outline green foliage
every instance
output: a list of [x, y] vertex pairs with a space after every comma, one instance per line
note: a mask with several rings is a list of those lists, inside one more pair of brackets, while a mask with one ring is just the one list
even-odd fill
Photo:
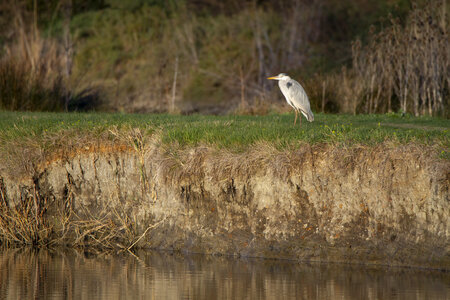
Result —
[[198, 72], [192, 76], [188, 84], [185, 88], [183, 94], [183, 98], [189, 101], [197, 103], [206, 103], [217, 104], [225, 100], [224, 87], [220, 81], [203, 73]]
[[105, 0], [105, 5], [108, 7], [121, 10], [135, 10], [142, 9], [143, 6], [149, 6], [162, 8], [166, 10], [170, 10], [170, 8], [177, 2], [174, 0], [129, 0], [125, 1], [121, 0]]
[[167, 49], [173, 47], [173, 43], [166, 37], [168, 19], [163, 10], [157, 7], [150, 7], [144, 6], [138, 11], [123, 11], [115, 9], [106, 9], [99, 12], [75, 16], [72, 22], [74, 38], [79, 44], [75, 58], [73, 75], [74, 81], [78, 82], [80, 88], [99, 86], [103, 93], [103, 98], [108, 99], [108, 104], [104, 109], [120, 110], [128, 104], [125, 100], [132, 100], [136, 103], [148, 103], [150, 99], [160, 99], [165, 96], [170, 77], [158, 75], [167, 68], [169, 53]]
[[[285, 71], [303, 84], [311, 99], [313, 110], [356, 112], [364, 110], [364, 105], [350, 105], [354, 102], [362, 103], [365, 99], [350, 100], [357, 87], [349, 85], [344, 92], [340, 91], [343, 80], [329, 78], [343, 67], [351, 64], [351, 41], [360, 36], [364, 46], [370, 26], [374, 25], [374, 34], [387, 25], [389, 15], [404, 21], [410, 9], [411, 0], [383, 0], [379, 1], [361, 0], [342, 1], [338, 0], [314, 1], [228, 1], [98, 0], [94, 1], [74, 0], [69, 17], [63, 2], [54, 0], [48, 1], [19, 0], [17, 7], [0, 18], [0, 25], [8, 29], [0, 29], [0, 40], [9, 48], [22, 50], [21, 59], [30, 59], [24, 44], [34, 35], [57, 41], [62, 51], [55, 51], [53, 61], [59, 61], [60, 71], [71, 76], [64, 82], [72, 95], [91, 90], [97, 91], [103, 100], [97, 110], [136, 112], [166, 112], [174, 94], [177, 108], [182, 112], [209, 111], [211, 107], [219, 107], [222, 112], [245, 106], [256, 112], [258, 103], [269, 103], [280, 98], [276, 85], [269, 83], [265, 77]], [[73, 45], [73, 64], [69, 72], [65, 71], [67, 27], [70, 20], [70, 38]], [[27, 24], [14, 28], [13, 16], [18, 13]], [[322, 94], [322, 85], [325, 80], [330, 81], [326, 91]], [[10, 38], [18, 36], [7, 32], [21, 33], [21, 39]], [[36, 37], [36, 44], [45, 44]], [[175, 72], [178, 79], [174, 87]], [[394, 98], [392, 108], [397, 108]], [[379, 109], [372, 112], [384, 112]]]

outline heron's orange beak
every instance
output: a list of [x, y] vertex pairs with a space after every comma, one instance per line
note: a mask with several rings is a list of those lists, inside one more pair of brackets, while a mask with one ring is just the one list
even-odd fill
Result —
[[275, 76], [273, 77], [269, 77], [266, 79], [273, 79], [271, 80], [276, 79], [278, 78]]

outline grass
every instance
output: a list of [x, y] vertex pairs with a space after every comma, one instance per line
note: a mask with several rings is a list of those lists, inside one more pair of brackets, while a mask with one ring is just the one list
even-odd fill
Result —
[[412, 142], [428, 144], [438, 144], [448, 150], [450, 139], [450, 121], [446, 119], [426, 117], [414, 117], [408, 116], [402, 117], [396, 114], [384, 115], [344, 115], [316, 114], [314, 123], [310, 123], [303, 120], [303, 127], [293, 126], [293, 114], [273, 114], [262, 116], [218, 116], [196, 115], [185, 116], [161, 114], [119, 114], [97, 113], [48, 113], [14, 112], [0, 112], [0, 141], [7, 143], [11, 141], [18, 142], [22, 139], [34, 138], [38, 141], [43, 137], [63, 132], [78, 135], [85, 133], [100, 135], [112, 128], [122, 129], [131, 128], [139, 128], [150, 134], [156, 130], [161, 131], [161, 138], [164, 143], [176, 143], [183, 147], [205, 144], [237, 151], [241, 151], [258, 142], [268, 142], [280, 149], [290, 148], [305, 142], [313, 144], [318, 143], [359, 144], [371, 145], [387, 141], [393, 141], [402, 144]]

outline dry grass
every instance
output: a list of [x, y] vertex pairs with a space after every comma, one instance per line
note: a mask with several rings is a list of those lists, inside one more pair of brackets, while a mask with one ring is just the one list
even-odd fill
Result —
[[448, 105], [450, 85], [450, 76], [449, 72], [450, 58], [448, 54], [449, 45], [448, 28], [448, 20], [445, 1], [432, 1], [427, 6], [413, 9], [410, 13], [404, 26], [398, 20], [391, 18], [391, 25], [378, 34], [373, 31], [369, 34], [369, 44], [363, 47], [359, 40], [353, 43], [352, 48], [353, 63], [351, 72], [342, 71], [342, 86], [338, 89], [344, 100], [344, 111], [350, 112], [377, 113], [391, 112], [399, 109], [404, 112], [409, 112], [415, 115], [445, 115], [448, 111]]
[[25, 1], [15, 1], [10, 5], [0, 6], [8, 17], [9, 23], [6, 29], [9, 33], [0, 55], [0, 109], [4, 110], [35, 111], [48, 111], [89, 110], [100, 104], [99, 91], [89, 85], [79, 89], [78, 82], [72, 76], [74, 48], [70, 31], [71, 1], [62, 1], [57, 6], [62, 10], [64, 15], [62, 27], [63, 34], [58, 37], [47, 36], [42, 29], [38, 27], [38, 12], [37, 3], [33, 2], [34, 12], [27, 11]]
[[355, 40], [351, 45], [351, 67], [342, 66], [340, 72], [331, 72], [327, 74], [317, 74], [307, 80], [306, 89], [312, 101], [313, 111], [332, 112], [342, 112], [354, 114], [361, 113], [387, 113], [394, 112], [409, 113], [414, 115], [445, 116], [449, 115], [448, 105], [450, 100], [450, 77], [449, 68], [450, 62], [448, 37], [449, 27], [447, 6], [444, 1], [429, 1], [428, 5], [413, 6], [406, 20], [402, 21], [391, 16], [387, 25], [380, 33], [372, 26], [364, 43], [359, 39]]
[[43, 246], [47, 245], [50, 241], [52, 230], [45, 217], [48, 206], [48, 199], [40, 195], [36, 188], [32, 191], [28, 191], [27, 195], [24, 199], [20, 199], [18, 203], [12, 203], [7, 199], [4, 186], [2, 181], [0, 181], [0, 241], [9, 245], [12, 244], [38, 245]]
[[2, 150], [2, 163], [0, 167], [0, 171], [13, 170], [15, 171], [9, 174], [18, 179], [24, 176], [34, 176], [38, 174], [54, 161], [65, 159], [70, 159], [80, 154], [94, 152], [101, 153], [122, 152], [132, 150], [132, 145], [126, 144], [124, 140], [117, 139], [109, 132], [88, 132], [81, 134], [72, 130], [63, 130], [59, 132], [52, 132], [44, 133], [39, 136], [34, 135], [18, 140], [10, 140]]
[[237, 152], [227, 149], [218, 149], [213, 146], [205, 144], [190, 148], [181, 147], [176, 144], [166, 145], [158, 143], [147, 145], [147, 157], [151, 157], [151, 163], [158, 171], [158, 178], [165, 178], [165, 183], [175, 186], [186, 185], [192, 182], [197, 182], [207, 180], [212, 180], [216, 182], [222, 182], [231, 178], [249, 178], [253, 176], [264, 176], [268, 172], [277, 178], [288, 179], [293, 173], [300, 174], [305, 164], [313, 164], [317, 161], [324, 160], [334, 161], [339, 168], [351, 172], [355, 166], [351, 164], [362, 154], [371, 156], [371, 153], [384, 153], [401, 159], [407, 153], [423, 153], [419, 156], [436, 161], [435, 166], [448, 166], [448, 161], [441, 159], [437, 154], [442, 148], [439, 144], [427, 145], [414, 143], [400, 144], [395, 141], [386, 141], [375, 145], [356, 144], [352, 145], [344, 144], [339, 145], [326, 143], [320, 143], [314, 144], [302, 143], [294, 148], [286, 149], [280, 149], [267, 142], [258, 142], [244, 152]]
[[[120, 249], [128, 251], [137, 246], [138, 242], [146, 235], [148, 231], [162, 224], [163, 220], [151, 225], [141, 234], [136, 231], [137, 226], [134, 222], [133, 218], [123, 211], [119, 211], [106, 207], [100, 212], [92, 212], [86, 207], [77, 214], [72, 208], [72, 194], [70, 190], [62, 208], [57, 208], [55, 213], [55, 203], [51, 203], [49, 199], [41, 197], [36, 189], [31, 194], [23, 193], [25, 199], [19, 199], [17, 203], [13, 203], [6, 196], [4, 187], [0, 185], [0, 245], [8, 246], [27, 245], [41, 247], [59, 246], [86, 247], [101, 249]], [[54, 212], [49, 212], [50, 208]]]
[[43, 110], [60, 111], [64, 109], [64, 97], [68, 92], [67, 87], [67, 78], [63, 75], [67, 65], [67, 59], [63, 45], [54, 39], [43, 38], [41, 33], [37, 27], [36, 22], [30, 22], [26, 21], [27, 17], [16, 2], [12, 7], [9, 12], [13, 14], [11, 30], [16, 37], [13, 42], [5, 45], [3, 54], [0, 60], [0, 108], [10, 110]]

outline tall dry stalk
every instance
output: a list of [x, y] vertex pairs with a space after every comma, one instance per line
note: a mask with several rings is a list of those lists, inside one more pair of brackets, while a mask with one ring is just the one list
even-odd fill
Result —
[[[446, 15], [442, 13], [445, 6], [445, 1], [435, 1], [423, 8], [414, 8], [409, 15], [404, 26], [397, 20], [391, 18], [391, 26], [379, 33], [371, 32], [368, 45], [362, 48], [359, 41], [355, 42], [352, 49], [353, 63], [353, 69], [358, 76], [357, 80], [362, 90], [362, 100], [364, 104], [360, 109], [365, 113], [387, 112], [393, 110], [393, 100], [397, 99], [400, 110], [404, 112], [410, 112], [416, 115], [434, 115], [445, 113], [445, 101], [448, 101], [450, 86], [448, 78], [450, 77], [447, 28]], [[342, 76], [344, 82], [347, 75], [343, 71]]]
[[72, 0], [65, 0], [63, 5], [64, 15], [63, 30], [64, 50], [65, 66], [64, 71], [65, 93], [65, 111], [68, 111], [69, 106], [69, 102], [71, 98], [71, 85], [70, 81], [72, 72], [73, 60], [73, 47], [72, 40], [70, 32], [70, 24], [72, 12]]
[[172, 89], [172, 93], [171, 102], [169, 110], [171, 112], [175, 112], [175, 107], [176, 93], [177, 83], [178, 69], [179, 59], [178, 54], [175, 59], [174, 74]]
[[50, 241], [52, 230], [45, 217], [48, 206], [47, 198], [41, 196], [38, 190], [29, 191], [28, 195], [16, 203], [10, 203], [6, 196], [4, 188], [0, 183], [0, 243], [11, 244], [40, 245], [47, 245]]
[[12, 110], [61, 110], [63, 106], [63, 96], [64, 92], [63, 73], [65, 60], [63, 46], [57, 40], [43, 38], [40, 33], [37, 23], [37, 1], [33, 2], [35, 6], [33, 12], [32, 21], [28, 21], [25, 11], [18, 2], [13, 1], [11, 12], [13, 15], [12, 27], [16, 37], [13, 43], [7, 44], [4, 48], [4, 53], [0, 60], [0, 108]]

